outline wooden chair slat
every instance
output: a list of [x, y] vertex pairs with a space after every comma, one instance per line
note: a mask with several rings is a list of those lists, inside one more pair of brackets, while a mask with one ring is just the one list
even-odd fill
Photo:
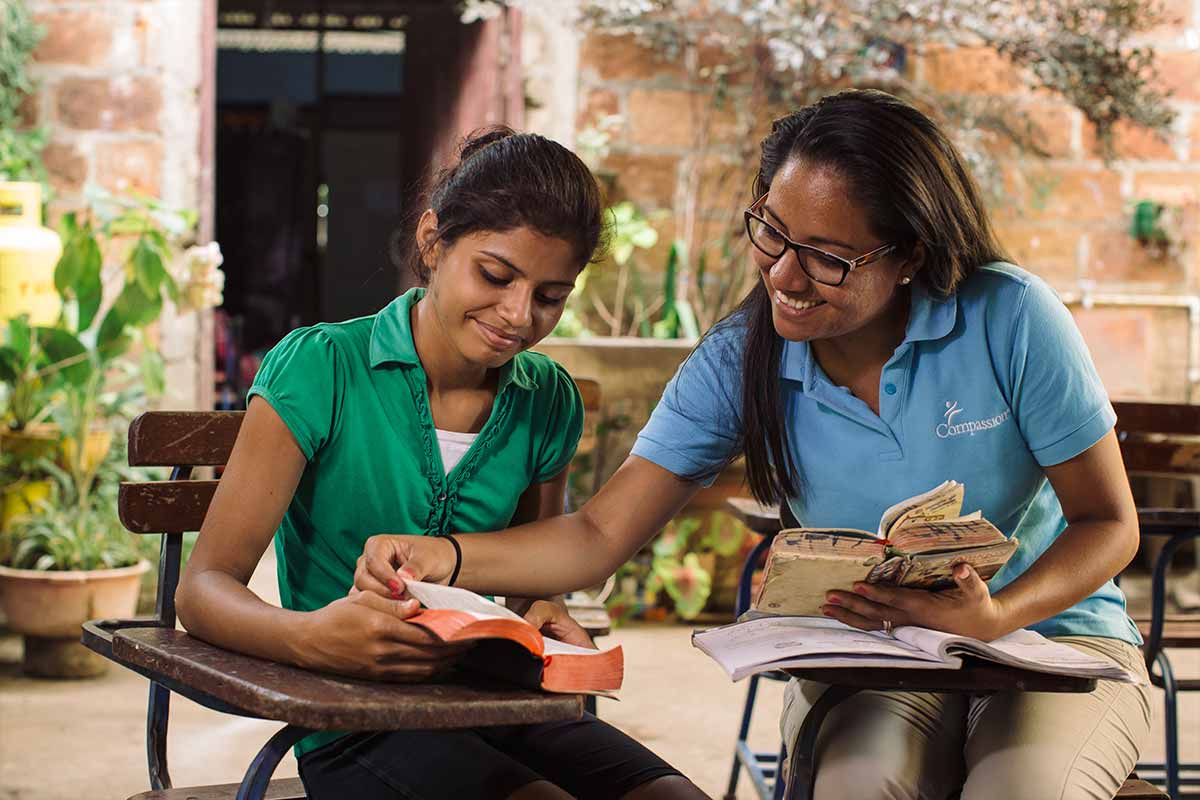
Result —
[[[1161, 647], [1200, 648], [1200, 615], [1192, 614], [1167, 614], [1164, 620]], [[1144, 640], [1148, 639], [1150, 634], [1151, 619], [1147, 617], [1136, 617], [1135, 621]]]
[[1126, 440], [1119, 444], [1127, 472], [1144, 472], [1173, 473], [1183, 475], [1195, 474], [1200, 471], [1200, 443], [1139, 441], [1135, 440]]
[[218, 648], [174, 629], [140, 628], [117, 631], [113, 637], [113, 659], [195, 688], [254, 715], [312, 729], [357, 731], [460, 728], [496, 725], [527, 724], [575, 719], [582, 715], [582, 700], [577, 695], [553, 695], [506, 686], [484, 687], [475, 676], [470, 685], [451, 682], [403, 684], [377, 682], [312, 672]]
[[130, 466], [218, 466], [226, 463], [231, 452], [245, 412], [164, 412], [144, 412], [130, 423], [128, 457]]
[[1200, 530], [1200, 509], [1138, 508], [1139, 525], [1146, 529], [1169, 530], [1173, 532], [1181, 532], [1187, 529]]
[[765, 535], [777, 533], [782, 527], [779, 506], [764, 506], [751, 497], [731, 497], [726, 499], [726, 510], [754, 532]]
[[[232, 800], [236, 797], [239, 784], [225, 784], [163, 790], [152, 790], [131, 796], [128, 800]], [[264, 800], [306, 800], [306, 794], [300, 778], [272, 780], [264, 795]]]
[[1147, 433], [1176, 434], [1200, 436], [1200, 405], [1188, 405], [1168, 403], [1134, 402], [1114, 402], [1113, 406], [1117, 416], [1117, 430], [1129, 433]]
[[130, 532], [143, 534], [199, 531], [219, 481], [160, 481], [162, 482], [121, 483], [118, 494], [118, 512], [122, 523]]
[[1170, 800], [1168, 795], [1145, 781], [1137, 778], [1131, 778], [1126, 780], [1113, 800]]

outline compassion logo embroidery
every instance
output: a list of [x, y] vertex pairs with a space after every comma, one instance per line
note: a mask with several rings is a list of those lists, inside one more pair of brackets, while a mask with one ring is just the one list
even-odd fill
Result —
[[935, 433], [938, 438], [944, 439], [962, 435], [970, 435], [999, 426], [1008, 420], [1011, 415], [1011, 411], [1007, 410], [1000, 414], [985, 419], [959, 422], [954, 420], [963, 410], [956, 401], [946, 401], [946, 410], [943, 414], [945, 421], [935, 427]]

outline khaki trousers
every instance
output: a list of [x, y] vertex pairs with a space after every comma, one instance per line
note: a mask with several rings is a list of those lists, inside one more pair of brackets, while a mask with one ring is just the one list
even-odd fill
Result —
[[[1137, 685], [1100, 680], [1095, 691], [1085, 694], [1018, 692], [988, 695], [887, 692], [862, 692], [841, 703], [826, 718], [818, 738], [815, 800], [1097, 800], [1111, 800], [1133, 768], [1150, 727], [1149, 685], [1140, 651], [1131, 644], [1113, 639], [1073, 636], [1054, 639], [1082, 651], [1109, 659], [1142, 674], [1144, 682]], [[790, 753], [805, 715], [826, 688], [825, 684], [793, 680], [785, 691], [781, 730]]]

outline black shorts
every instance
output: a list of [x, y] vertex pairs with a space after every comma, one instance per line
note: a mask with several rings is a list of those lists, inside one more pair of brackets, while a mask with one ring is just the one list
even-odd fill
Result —
[[374, 799], [437, 800], [444, 798], [505, 798], [532, 781], [547, 780], [580, 800], [613, 800], [652, 780], [680, 773], [637, 741], [588, 713], [580, 720], [524, 726], [506, 726], [444, 731], [407, 731], [349, 734], [299, 758], [299, 772], [310, 800]]

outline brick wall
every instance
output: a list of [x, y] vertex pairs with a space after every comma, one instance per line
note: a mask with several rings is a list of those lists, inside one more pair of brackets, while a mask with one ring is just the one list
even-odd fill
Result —
[[[32, 73], [40, 87], [25, 109], [30, 120], [46, 127], [51, 135], [44, 157], [54, 195], [50, 205], [50, 225], [65, 211], [83, 208], [87, 190], [92, 187], [116, 194], [137, 193], [155, 197], [172, 206], [202, 210], [201, 175], [201, 90], [203, 65], [202, 38], [206, 8], [216, 0], [106, 0], [102, 3], [79, 0], [26, 0], [46, 34], [34, 54]], [[167, 359], [168, 395], [161, 404], [175, 409], [211, 406], [211, 335], [209, 314], [176, 315], [168, 308], [159, 324], [160, 347]], [[204, 216], [200, 229], [210, 230], [211, 220]]]
[[[1146, 295], [1161, 303], [1198, 296], [1200, 287], [1200, 1], [1172, 0], [1166, 10], [1175, 20], [1146, 36], [1158, 49], [1164, 84], [1174, 92], [1171, 104], [1180, 114], [1164, 141], [1144, 131], [1121, 128], [1116, 135], [1116, 159], [1107, 164], [1100, 158], [1094, 134], [1079, 111], [1042, 93], [1028, 92], [1023, 76], [986, 50], [959, 49], [910, 59], [913, 75], [943, 91], [991, 94], [1028, 111], [1042, 128], [1041, 145], [1051, 154], [1047, 160], [1010, 156], [1001, 163], [1005, 191], [993, 210], [1003, 242], [1018, 263], [1048, 279], [1071, 304], [1108, 388], [1115, 397], [1182, 401], [1188, 396], [1189, 313], [1186, 307], [1138, 305]], [[677, 178], [700, 165], [711, 175], [715, 166], [737, 156], [727, 149], [699, 157], [693, 152], [695, 122], [703, 107], [702, 95], [680, 65], [662, 62], [629, 40], [593, 34], [584, 40], [580, 57], [577, 131], [592, 126], [608, 115], [621, 115], [603, 166], [615, 174], [614, 197], [634, 199], [648, 209], [677, 207]], [[1185, 249], [1178, 257], [1154, 258], [1129, 235], [1132, 204], [1143, 199], [1180, 205]], [[701, 222], [716, 232], [730, 199], [703, 185]], [[677, 214], [657, 222], [667, 241], [678, 226]], [[1101, 301], [1129, 302], [1133, 305], [1092, 304], [1089, 309], [1073, 301], [1086, 294]], [[733, 126], [731, 110], [716, 110], [715, 126]], [[1191, 402], [1200, 402], [1200, 374], [1191, 375]], [[748, 183], [730, 186], [735, 194], [746, 195]], [[758, 133], [768, 122], [764, 113]]]

